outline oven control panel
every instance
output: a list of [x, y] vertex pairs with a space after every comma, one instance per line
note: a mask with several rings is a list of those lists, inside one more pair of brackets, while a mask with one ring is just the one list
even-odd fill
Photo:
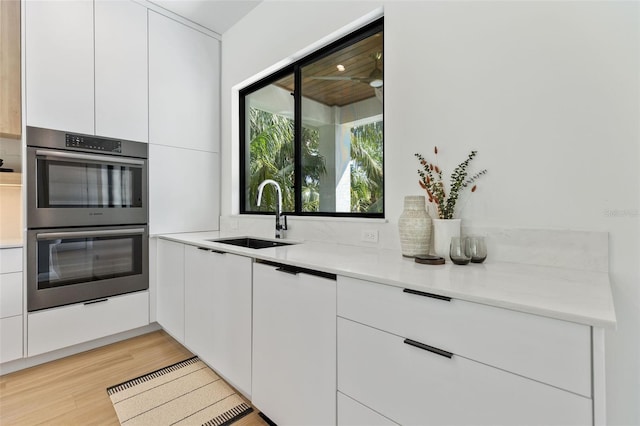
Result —
[[104, 139], [81, 135], [67, 134], [66, 135], [66, 147], [91, 150], [103, 152], [122, 153], [122, 143], [120, 140]]

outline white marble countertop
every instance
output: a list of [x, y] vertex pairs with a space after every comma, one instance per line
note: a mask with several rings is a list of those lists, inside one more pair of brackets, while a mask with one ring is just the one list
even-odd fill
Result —
[[616, 319], [608, 273], [565, 268], [487, 261], [482, 264], [455, 265], [450, 262], [444, 265], [425, 265], [415, 263], [413, 259], [403, 257], [399, 251], [311, 241], [304, 241], [299, 244], [272, 248], [252, 249], [207, 241], [211, 239], [246, 235], [223, 234], [215, 232], [206, 232], [157, 235], [156, 237], [274, 262], [282, 263], [390, 285], [428, 292], [463, 300], [599, 327], [615, 327]]

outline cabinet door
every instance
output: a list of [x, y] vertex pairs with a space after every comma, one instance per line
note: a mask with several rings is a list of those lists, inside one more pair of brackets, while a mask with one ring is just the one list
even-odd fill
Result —
[[19, 315], [13, 317], [0, 319], [0, 363], [2, 363], [22, 358], [23, 354], [23, 315]]
[[251, 394], [251, 259], [226, 253], [219, 253], [198, 247], [186, 246], [185, 251], [185, 345], [219, 373], [234, 386], [246, 394]]
[[592, 410], [591, 399], [453, 354], [449, 357], [431, 352], [434, 348], [418, 347], [410, 344], [402, 337], [347, 320], [338, 318], [338, 387], [340, 391], [400, 424], [441, 425], [585, 425], [592, 424]]
[[184, 302], [185, 306], [184, 313], [184, 343], [192, 352], [196, 354], [205, 362], [216, 369], [216, 365], [212, 363], [213, 342], [213, 332], [212, 328], [214, 319], [213, 313], [216, 308], [215, 304], [214, 293], [217, 277], [214, 280], [214, 265], [213, 261], [215, 254], [205, 249], [187, 245], [185, 249], [184, 260], [184, 280], [185, 284], [184, 295]]
[[4, 318], [23, 314], [23, 291], [22, 272], [12, 272], [14, 273], [0, 274], [0, 318]]
[[93, 0], [79, 0], [77, 1], [30, 1], [22, 2], [25, 8], [26, 96], [26, 125], [90, 134], [94, 134], [94, 65]]
[[219, 49], [219, 41], [202, 33], [149, 10], [149, 139], [150, 143], [214, 152], [219, 152], [219, 88], [220, 82]]
[[275, 423], [285, 425], [330, 425], [336, 422], [336, 281], [300, 273], [293, 275], [279, 271], [273, 266], [254, 263], [253, 308], [253, 352], [252, 403]]
[[156, 314], [157, 322], [173, 337], [180, 342], [184, 343], [184, 248], [183, 244], [160, 239], [157, 243], [157, 267], [156, 288], [157, 292], [156, 299]]
[[213, 321], [211, 325], [214, 341], [211, 365], [218, 371], [235, 387], [247, 395], [251, 395], [251, 351], [252, 309], [252, 259], [227, 253], [223, 254], [212, 253], [215, 279], [213, 287]]
[[148, 138], [147, 22], [147, 8], [130, 1], [95, 0], [95, 133], [102, 136], [147, 142]]
[[219, 163], [218, 154], [192, 150], [149, 144], [149, 179], [151, 183], [149, 189], [149, 223], [150, 233], [158, 233], [192, 232], [218, 229], [219, 207]]
[[6, 249], [0, 249], [0, 273], [22, 272], [23, 268], [23, 248], [8, 248]]

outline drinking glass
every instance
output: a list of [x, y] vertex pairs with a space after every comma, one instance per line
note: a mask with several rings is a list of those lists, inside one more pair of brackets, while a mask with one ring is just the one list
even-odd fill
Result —
[[459, 265], [464, 265], [468, 264], [471, 258], [467, 253], [465, 249], [465, 242], [464, 238], [460, 237], [452, 237], [450, 245], [450, 257], [453, 263]]
[[466, 238], [465, 247], [465, 251], [471, 262], [476, 263], [483, 263], [487, 256], [487, 252], [484, 237], [471, 236]]

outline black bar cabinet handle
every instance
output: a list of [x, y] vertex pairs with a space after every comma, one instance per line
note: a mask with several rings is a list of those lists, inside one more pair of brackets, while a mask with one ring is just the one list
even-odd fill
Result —
[[405, 288], [403, 292], [416, 295], [432, 298], [440, 300], [449, 301], [451, 301], [451, 298], [449, 297], [435, 294], [424, 292], [419, 291]]
[[87, 302], [84, 303], [84, 305], [89, 305], [104, 302], [108, 301], [108, 299], [106, 298], [104, 299], [100, 299]]
[[404, 343], [417, 348], [422, 349], [435, 354], [451, 359], [453, 355], [453, 353], [437, 348], [433, 347], [411, 339], [404, 339]]
[[203, 247], [196, 247], [200, 250], [206, 251], [210, 251], [210, 249]]
[[300, 272], [298, 270], [294, 269], [287, 268], [283, 267], [278, 267], [280, 268], [276, 268], [276, 271], [287, 273], [292, 275], [296, 275]]

